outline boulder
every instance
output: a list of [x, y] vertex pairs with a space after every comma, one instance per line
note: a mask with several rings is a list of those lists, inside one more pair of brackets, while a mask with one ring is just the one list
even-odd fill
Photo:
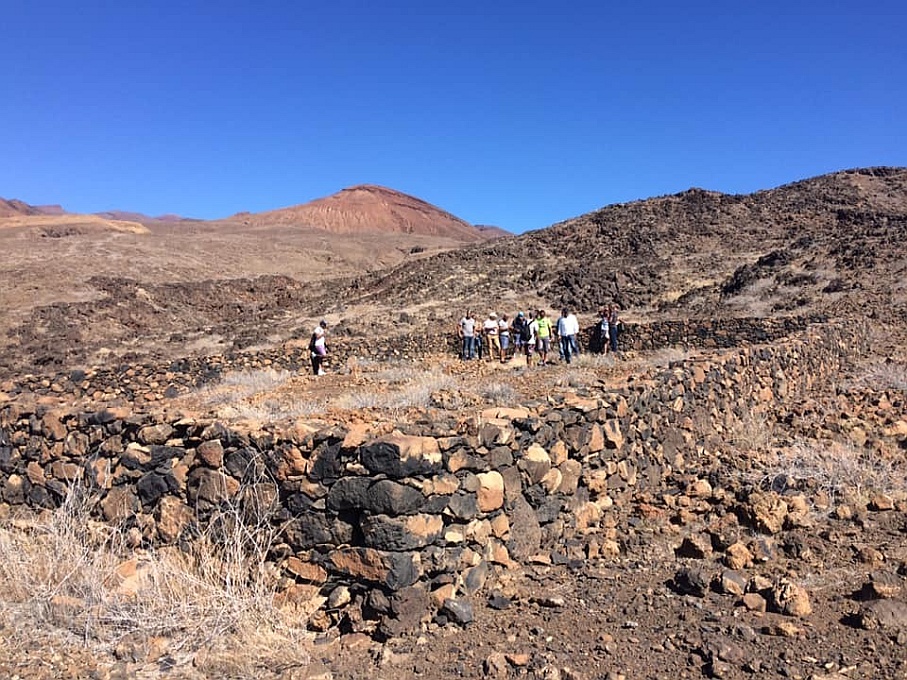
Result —
[[490, 512], [502, 507], [504, 502], [504, 480], [501, 474], [495, 471], [484, 473], [480, 473], [477, 475], [479, 482], [479, 487], [477, 493], [478, 511], [485, 513]]
[[443, 458], [435, 438], [403, 435], [392, 435], [381, 440], [360, 447], [360, 457], [363, 464], [373, 474], [383, 474], [396, 479], [417, 475], [428, 475], [440, 472], [443, 466]]
[[384, 550], [399, 551], [412, 550], [424, 547], [433, 543], [443, 535], [444, 526], [442, 518], [437, 515], [416, 514], [402, 517], [393, 517], [386, 515], [372, 515], [364, 517], [360, 524], [366, 546]]
[[378, 584], [394, 591], [414, 584], [420, 576], [418, 556], [411, 553], [399, 553], [382, 551], [371, 548], [347, 547], [333, 550], [328, 554], [325, 566], [330, 570], [344, 575]]

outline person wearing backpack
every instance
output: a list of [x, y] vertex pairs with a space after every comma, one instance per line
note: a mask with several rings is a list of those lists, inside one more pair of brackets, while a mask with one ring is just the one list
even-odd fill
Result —
[[527, 320], [523, 311], [518, 311], [511, 325], [512, 336], [514, 344], [514, 355], [521, 354], [525, 354], [526, 348], [529, 342], [530, 336], [529, 325]]
[[596, 328], [597, 345], [599, 353], [606, 354], [610, 351], [610, 316], [608, 308], [601, 308], [599, 311], [600, 318]]

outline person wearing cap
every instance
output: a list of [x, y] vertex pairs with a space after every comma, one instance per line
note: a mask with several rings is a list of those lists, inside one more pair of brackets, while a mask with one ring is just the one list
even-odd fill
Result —
[[324, 359], [327, 353], [325, 334], [327, 326], [326, 320], [321, 320], [314, 330], [311, 337], [309, 345], [313, 374], [317, 376], [324, 375], [323, 364]]
[[501, 348], [499, 334], [499, 325], [496, 312], [490, 312], [487, 319], [483, 324], [483, 331], [486, 342], [487, 356], [490, 361], [496, 357], [500, 357], [501, 353]]

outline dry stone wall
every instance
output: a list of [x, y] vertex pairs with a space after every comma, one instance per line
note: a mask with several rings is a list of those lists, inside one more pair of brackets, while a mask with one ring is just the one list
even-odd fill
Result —
[[290, 594], [327, 598], [328, 606], [313, 617], [313, 626], [327, 627], [343, 620], [350, 629], [397, 635], [415, 627], [428, 611], [441, 620], [468, 621], [468, 602], [458, 598], [478, 592], [497, 571], [528, 560], [570, 561], [621, 550], [615, 529], [631, 497], [667, 489], [697, 469], [701, 428], [721, 428], [777, 402], [826, 388], [849, 360], [865, 350], [868, 335], [863, 327], [816, 326], [782, 343], [747, 347], [708, 358], [675, 362], [668, 370], [634, 379], [627, 386], [586, 396], [572, 394], [511, 409], [493, 408], [464, 421], [442, 413], [376, 436], [366, 424], [240, 434], [217, 422], [186, 419], [164, 422], [122, 410], [69, 414], [10, 402], [0, 410], [0, 500], [8, 513], [15, 506], [54, 508], [76, 482], [95, 492], [99, 517], [127, 528], [150, 546], [189, 541], [227, 507], [238, 517], [264, 517], [280, 533], [269, 558], [281, 566]]
[[[49, 375], [28, 375], [0, 383], [0, 390], [14, 398], [23, 393], [39, 395], [64, 394], [77, 398], [88, 396], [97, 401], [145, 404], [163, 400], [218, 380], [228, 373], [246, 370], [309, 370], [308, 350], [300, 345], [263, 350], [184, 358], [170, 362], [130, 362], [124, 359], [121, 363], [87, 370], [81, 369]], [[777, 341], [826, 320], [824, 316], [805, 317], [745, 318], [692, 320], [669, 320], [644, 324], [625, 324], [620, 337], [621, 349], [652, 350], [666, 347], [691, 348], [729, 348]], [[405, 334], [384, 341], [350, 336], [331, 337], [331, 360], [341, 365], [351, 356], [380, 361], [400, 359], [404, 360], [439, 354], [459, 355], [459, 342], [453, 333]], [[594, 327], [588, 326], [581, 331], [583, 348], [595, 348]]]

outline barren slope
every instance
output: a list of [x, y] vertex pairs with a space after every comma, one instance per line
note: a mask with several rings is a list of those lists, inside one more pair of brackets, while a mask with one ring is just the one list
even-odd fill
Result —
[[[153, 225], [149, 234], [61, 232], [62, 238], [44, 238], [36, 230], [0, 230], [4, 250], [15, 255], [2, 261], [0, 299], [7, 311], [0, 329], [11, 340], [3, 359], [7, 367], [97, 360], [112, 351], [171, 355], [283, 341], [312, 319], [328, 313], [355, 330], [386, 336], [419, 328], [446, 334], [468, 305], [484, 312], [570, 305], [588, 319], [599, 305], [616, 299], [630, 319], [732, 316], [776, 316], [819, 313], [845, 318], [858, 314], [903, 327], [907, 307], [907, 169], [877, 168], [835, 173], [752, 194], [732, 196], [696, 189], [673, 195], [604, 208], [539, 231], [457, 248], [456, 240], [396, 232], [347, 234], [265, 222], [182, 223]], [[382, 190], [361, 189], [369, 201], [380, 198]], [[325, 199], [317, 210], [330, 216], [332, 201]]]
[[255, 214], [241, 214], [230, 218], [251, 226], [289, 225], [315, 228], [339, 234], [392, 233], [419, 234], [443, 237], [463, 242], [478, 242], [498, 234], [482, 230], [447, 212], [415, 197], [383, 187], [371, 185], [359, 185], [302, 205]]
[[867, 306], [878, 312], [903, 314], [907, 299], [907, 169], [877, 168], [832, 174], [749, 195], [729, 195], [694, 189], [675, 195], [611, 206], [520, 237], [499, 240], [428, 258], [415, 265], [365, 277], [354, 284], [362, 299], [391, 301], [404, 307], [426, 298], [447, 305], [487, 305], [496, 298], [533, 298], [590, 312], [611, 299], [642, 314], [700, 315], [771, 314], [812, 311], [848, 313]]

